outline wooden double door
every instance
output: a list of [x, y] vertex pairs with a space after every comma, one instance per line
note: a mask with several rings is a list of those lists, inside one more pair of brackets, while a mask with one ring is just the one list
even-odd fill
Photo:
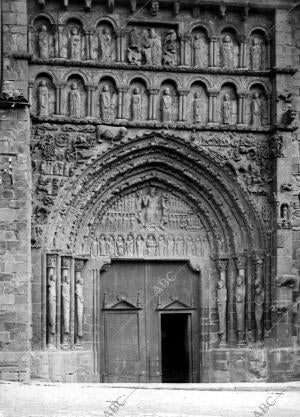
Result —
[[199, 382], [199, 326], [198, 317], [199, 283], [199, 273], [192, 271], [186, 262], [138, 261], [115, 261], [106, 272], [100, 272], [100, 369], [102, 382]]

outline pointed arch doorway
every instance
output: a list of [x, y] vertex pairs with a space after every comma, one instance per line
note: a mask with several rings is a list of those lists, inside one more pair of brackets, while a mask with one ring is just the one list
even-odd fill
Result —
[[144, 259], [146, 260], [113, 260], [111, 266], [100, 274], [98, 303], [100, 303], [99, 310], [99, 369], [101, 377], [101, 382], [199, 382], [199, 281], [200, 273], [192, 269], [187, 260], [170, 261]]

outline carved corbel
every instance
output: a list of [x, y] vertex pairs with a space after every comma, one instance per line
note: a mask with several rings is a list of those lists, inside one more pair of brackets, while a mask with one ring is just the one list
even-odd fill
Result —
[[69, 0], [63, 0], [63, 7], [66, 11], [68, 8], [69, 4]]
[[250, 8], [247, 4], [243, 9], [242, 16], [242, 20], [245, 21], [248, 19], [249, 12], [250, 10]]
[[136, 10], [137, 8], [137, 0], [130, 0], [130, 9], [133, 14]]

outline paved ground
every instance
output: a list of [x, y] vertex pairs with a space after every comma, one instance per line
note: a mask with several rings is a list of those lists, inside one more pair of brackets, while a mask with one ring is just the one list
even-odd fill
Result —
[[89, 384], [34, 384], [0, 383], [0, 417], [14, 417], [18, 416], [27, 417], [99, 417], [183, 417], [187, 416], [208, 417], [300, 417], [300, 383], [272, 385], [265, 384], [255, 385], [243, 384], [222, 386], [216, 385], [173, 385], [169, 387], [165, 385], [150, 385], [144, 386]]

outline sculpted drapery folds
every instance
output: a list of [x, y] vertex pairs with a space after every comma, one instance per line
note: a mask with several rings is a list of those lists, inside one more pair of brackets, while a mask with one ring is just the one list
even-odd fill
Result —
[[49, 38], [49, 34], [46, 26], [44, 25], [42, 25], [40, 31], [38, 35], [38, 44], [39, 54], [40, 58], [44, 58], [45, 59], [49, 58], [49, 43], [50, 39]]
[[105, 28], [99, 36], [100, 54], [100, 60], [103, 62], [108, 63], [112, 61], [113, 46], [111, 33], [110, 32], [108, 28]]
[[49, 92], [46, 81], [42, 80], [44, 81], [41, 81], [38, 89], [38, 100], [39, 112], [39, 116], [48, 116], [49, 114]]
[[77, 83], [72, 83], [71, 86], [71, 90], [69, 94], [69, 112], [71, 117], [80, 117], [81, 115], [81, 98], [80, 91], [79, 91]]
[[161, 100], [162, 120], [164, 122], [168, 122], [172, 121], [172, 97], [170, 93], [170, 89], [169, 88], [165, 88], [163, 92], [163, 95]]
[[79, 31], [77, 27], [75, 27], [71, 29], [70, 40], [69, 39], [70, 47], [70, 57], [71, 59], [80, 61], [82, 59], [82, 55], [81, 50], [82, 52], [81, 37]]
[[163, 65], [169, 66], [173, 66], [177, 65], [177, 36], [175, 31], [171, 29], [171, 30], [168, 31], [166, 36], [164, 40], [163, 49]]
[[237, 277], [235, 290], [236, 304], [237, 324], [238, 342], [240, 343], [244, 341], [244, 337], [245, 327], [244, 325], [245, 321], [245, 305], [246, 287], [244, 281], [244, 276], [243, 276], [239, 274]]

